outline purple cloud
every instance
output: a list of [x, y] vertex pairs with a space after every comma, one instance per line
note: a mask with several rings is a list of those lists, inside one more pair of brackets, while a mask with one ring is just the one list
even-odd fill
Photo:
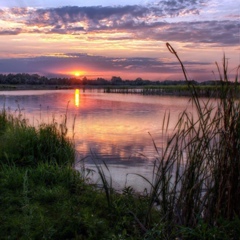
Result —
[[[120, 31], [128, 33], [138, 39], [148, 39], [166, 41], [175, 41], [201, 43], [209, 43], [217, 45], [239, 45], [239, 40], [237, 34], [239, 26], [238, 19], [217, 21], [215, 20], [209, 21], [175, 22], [167, 22], [163, 20], [167, 15], [178, 14], [182, 11], [197, 11], [198, 7], [206, 2], [202, 0], [190, 0], [186, 1], [180, 0], [173, 0], [169, 1], [162, 1], [148, 7], [144, 6], [126, 6], [104, 7], [100, 6], [86, 7], [67, 6], [67, 7], [44, 9], [14, 8], [4, 11], [0, 11], [0, 14], [3, 20], [23, 24], [17, 28], [4, 28], [0, 29], [0, 35], [14, 35], [26, 32], [28, 33], [69, 34], [75, 35], [84, 33]], [[110, 37], [109, 40], [117, 40]]]

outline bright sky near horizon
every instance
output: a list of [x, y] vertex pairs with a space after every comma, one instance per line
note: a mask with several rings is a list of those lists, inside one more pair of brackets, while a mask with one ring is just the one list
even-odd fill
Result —
[[217, 78], [217, 72], [215, 78], [212, 72], [216, 72], [215, 61], [221, 63], [224, 52], [229, 62], [229, 71], [235, 76], [236, 68], [240, 63], [240, 2], [235, 0], [122, 0], [117, 4], [110, 0], [91, 0], [87, 1], [79, 0], [1, 0], [0, 5], [0, 73], [36, 73], [47, 76], [86, 76], [90, 78], [102, 77], [109, 79], [113, 76], [119, 76], [125, 79], [135, 79], [139, 77], [152, 80], [176, 80], [183, 79], [180, 67], [176, 59], [166, 48], [166, 42], [170, 43], [175, 49], [184, 63], [190, 78], [199, 81]]

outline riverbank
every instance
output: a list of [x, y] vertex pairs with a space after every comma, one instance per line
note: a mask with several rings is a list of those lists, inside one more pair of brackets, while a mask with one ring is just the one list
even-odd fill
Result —
[[0, 84], [0, 91], [13, 90], [47, 90], [64, 89], [74, 89], [79, 88], [79, 85], [70, 85], [72, 86], [64, 85], [38, 85], [22, 84], [10, 85], [4, 84]]
[[[175, 85], [167, 84], [169, 85], [160, 85], [156, 86], [150, 85], [143, 86], [139, 85], [135, 86], [121, 85], [116, 86], [110, 85], [80, 85], [82, 84], [76, 85], [42, 85], [22, 84], [10, 85], [4, 84], [0, 84], [0, 91], [13, 90], [53, 90], [76, 89], [82, 89], [86, 90], [91, 89], [100, 89], [106, 93], [116, 93], [131, 94], [154, 95], [164, 95], [187, 96], [191, 96], [192, 92], [186, 81], [185, 84]], [[199, 97], [217, 97], [220, 95], [222, 88], [226, 88], [225, 84], [221, 85], [222, 84], [209, 85], [203, 84], [205, 85], [193, 85], [195, 90]], [[240, 95], [239, 86], [236, 86], [236, 90], [239, 92], [238, 95]]]

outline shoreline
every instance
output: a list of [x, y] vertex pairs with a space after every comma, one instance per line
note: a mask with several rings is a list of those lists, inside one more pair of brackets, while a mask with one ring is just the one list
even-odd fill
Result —
[[56, 90], [69, 89], [82, 88], [82, 86], [76, 85], [67, 86], [57, 85], [5, 85], [1, 84], [0, 87], [0, 92], [3, 91], [7, 91], [28, 90]]

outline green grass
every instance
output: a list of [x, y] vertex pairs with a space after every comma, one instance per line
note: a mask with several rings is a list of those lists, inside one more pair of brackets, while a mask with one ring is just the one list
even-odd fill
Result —
[[140, 200], [132, 194], [125, 193], [121, 195], [115, 193], [112, 199], [113, 204], [110, 209], [104, 195], [100, 190], [81, 181], [78, 173], [69, 168], [43, 163], [34, 168], [35, 169], [3, 165], [0, 172], [0, 187], [1, 191], [0, 204], [0, 230], [1, 234], [0, 239], [115, 239], [121, 239], [116, 236], [121, 236], [125, 239], [141, 239], [141, 229], [135, 221], [133, 216], [129, 212], [128, 208], [133, 211], [140, 217], [144, 215], [144, 208], [146, 208], [146, 201], [142, 196]]
[[103, 202], [101, 194], [94, 192], [92, 188], [79, 181], [79, 175], [66, 167], [53, 166], [46, 164], [41, 164], [36, 168], [27, 170], [23, 168], [13, 167], [4, 167], [1, 172], [1, 201], [0, 208], [2, 213], [0, 219], [1, 223], [0, 230], [2, 239], [71, 239], [77, 237], [80, 239], [95, 239], [99, 234], [102, 238], [106, 236], [109, 224], [105, 219], [101, 217], [101, 212], [104, 208], [99, 209], [98, 201]]

